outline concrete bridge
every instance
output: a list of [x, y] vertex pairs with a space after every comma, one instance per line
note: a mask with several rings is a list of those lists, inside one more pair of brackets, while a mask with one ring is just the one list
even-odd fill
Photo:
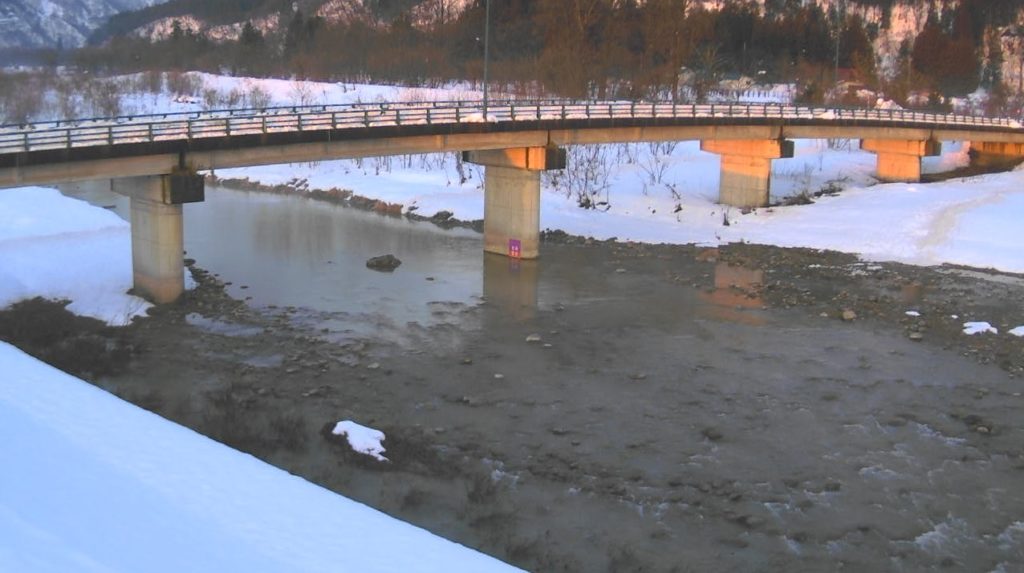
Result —
[[130, 197], [134, 283], [136, 292], [158, 303], [175, 301], [183, 291], [183, 244], [182, 203], [203, 201], [204, 189], [200, 171], [270, 164], [458, 151], [465, 160], [485, 166], [485, 251], [531, 259], [538, 255], [540, 171], [565, 168], [565, 145], [698, 140], [703, 150], [721, 155], [720, 203], [741, 207], [757, 207], [769, 204], [771, 161], [793, 156], [793, 139], [861, 139], [861, 147], [878, 155], [877, 174], [884, 181], [919, 181], [922, 157], [938, 154], [942, 141], [968, 141], [980, 162], [998, 163], [1024, 157], [1024, 129], [1013, 120], [892, 110], [834, 109], [766, 104], [726, 104], [704, 105], [626, 102], [492, 101], [484, 118], [481, 102], [382, 103], [215, 111], [38, 123], [18, 126], [0, 126], [0, 188], [110, 178], [114, 190]]

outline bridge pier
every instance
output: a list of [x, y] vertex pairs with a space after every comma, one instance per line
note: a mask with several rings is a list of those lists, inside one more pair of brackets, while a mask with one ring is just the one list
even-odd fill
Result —
[[970, 151], [971, 165], [983, 167], [1010, 167], [1019, 163], [1024, 159], [1024, 143], [994, 142], [970, 142]]
[[183, 172], [169, 175], [146, 176], [114, 179], [111, 184], [114, 191], [130, 198], [133, 287], [135, 293], [157, 304], [170, 303], [176, 301], [184, 291], [183, 232], [183, 203], [203, 201], [204, 197], [204, 186], [202, 176], [192, 173]]
[[484, 251], [524, 259], [538, 258], [539, 248], [540, 173], [545, 170], [564, 169], [566, 161], [565, 150], [553, 147], [527, 147], [521, 148], [463, 152], [464, 161], [484, 166], [485, 211], [484, 216]]
[[770, 197], [771, 167], [772, 159], [793, 157], [794, 150], [793, 141], [780, 140], [701, 140], [701, 150], [721, 155], [719, 202], [726, 205], [743, 208], [768, 206]]
[[865, 139], [861, 142], [861, 149], [875, 153], [877, 157], [876, 173], [879, 180], [890, 182], [919, 182], [921, 178], [921, 157], [936, 156], [941, 153], [941, 143], [932, 139], [922, 140], [893, 140]]

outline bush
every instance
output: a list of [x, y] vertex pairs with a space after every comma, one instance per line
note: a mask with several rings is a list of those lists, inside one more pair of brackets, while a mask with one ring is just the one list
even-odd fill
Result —
[[79, 377], [102, 376], [117, 373], [127, 364], [135, 350], [121, 332], [95, 319], [76, 316], [64, 308], [71, 302], [66, 300], [55, 301], [37, 298], [17, 303], [0, 313], [0, 339], [12, 344], [27, 353], [66, 372]]

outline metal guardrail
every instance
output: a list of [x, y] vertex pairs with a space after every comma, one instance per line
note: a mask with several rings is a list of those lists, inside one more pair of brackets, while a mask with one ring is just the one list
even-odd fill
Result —
[[[396, 102], [362, 104], [275, 107], [262, 109], [222, 110], [143, 115], [0, 126], [0, 155], [47, 150], [201, 139], [243, 135], [373, 128], [386, 126], [443, 125], [485, 122], [482, 101], [418, 103]], [[924, 113], [915, 111], [809, 107], [774, 104], [690, 104], [623, 102], [570, 102], [545, 100], [541, 101], [493, 101], [487, 106], [488, 122], [559, 120], [633, 119], [746, 119], [816, 120], [824, 123], [855, 120], [952, 128], [982, 127], [1020, 132], [1021, 126], [1016, 120], [949, 114]]]

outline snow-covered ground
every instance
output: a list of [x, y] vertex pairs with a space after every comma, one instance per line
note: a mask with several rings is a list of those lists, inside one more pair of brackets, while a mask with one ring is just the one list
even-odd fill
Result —
[[142, 299], [126, 294], [132, 285], [130, 225], [114, 213], [62, 195], [55, 189], [29, 187], [0, 190], [0, 309], [18, 301], [37, 296], [59, 300], [70, 300], [69, 310], [80, 315], [94, 317], [116, 325], [125, 324], [133, 317], [145, 312], [150, 305]]
[[326, 490], [163, 419], [44, 364], [0, 342], [0, 437], [0, 572], [156, 572], [209, 571], [286, 572], [511, 571], [516, 569]]
[[[0, 344], [0, 542], [0, 571], [133, 570], [499, 570], [504, 566], [316, 487], [138, 409]], [[572, 176], [546, 177], [541, 206], [541, 227], [619, 240], [713, 245], [739, 241], [840, 250], [874, 260], [894, 260], [926, 265], [953, 263], [1024, 273], [1019, 221], [1024, 211], [1024, 170], [931, 184], [874, 184], [874, 157], [845, 142], [800, 141], [795, 158], [773, 162], [773, 198], [815, 193], [824, 188], [843, 188], [841, 193], [817, 198], [813, 204], [742, 211], [716, 204], [719, 158], [700, 151], [698, 144], [614, 146], [575, 154], [571, 166], [591, 158], [600, 209], [581, 209], [572, 195]], [[118, 324], [146, 310], [145, 302], [126, 294], [131, 282], [130, 227], [113, 213], [43, 188], [0, 189], [0, 308], [33, 296], [71, 300], [70, 310]], [[446, 209], [462, 220], [483, 217], [482, 169], [457, 163], [451, 154], [259, 167], [218, 172], [217, 176], [309, 188], [339, 188], [394, 203], [427, 216]], [[390, 87], [316, 84], [203, 76], [210, 89], [251, 93], [255, 86], [276, 104], [466, 98], [451, 90], [412, 91]], [[175, 102], [175, 93], [126, 97], [125, 105], [138, 112], [196, 110], [200, 104]], [[946, 155], [926, 160], [926, 170], [937, 171], [966, 163], [965, 148], [948, 145]], [[1008, 331], [1022, 336], [1024, 326]]]

